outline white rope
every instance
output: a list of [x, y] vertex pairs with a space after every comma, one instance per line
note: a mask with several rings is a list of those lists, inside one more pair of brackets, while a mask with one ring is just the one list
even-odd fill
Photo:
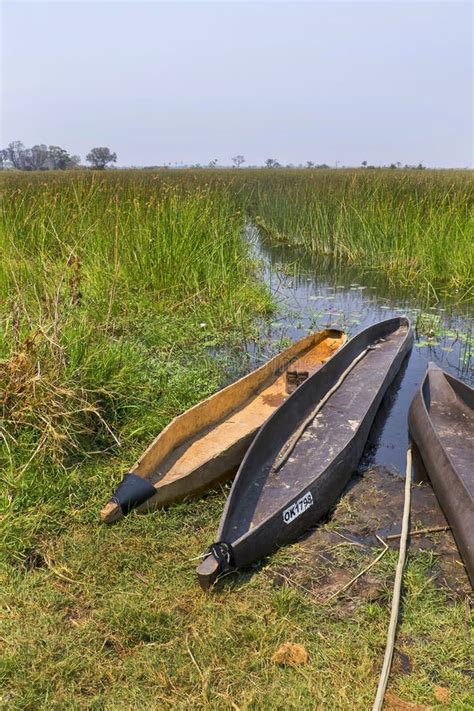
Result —
[[338, 388], [340, 387], [347, 376], [359, 361], [365, 356], [368, 351], [373, 349], [375, 346], [369, 346], [356, 357], [342, 374], [338, 380], [320, 401], [315, 408], [299, 427], [296, 431], [282, 448], [279, 453], [272, 468], [272, 472], [277, 472], [288, 459], [305, 430], [311, 423], [322, 408]]
[[389, 677], [393, 655], [399, 611], [402, 580], [406, 557], [407, 541], [408, 537], [411, 496], [412, 462], [412, 450], [410, 445], [407, 451], [404, 505], [399, 551], [399, 555], [394, 583], [391, 610], [390, 624], [388, 629], [384, 660], [382, 669], [379, 680], [376, 697], [371, 711], [381, 711], [385, 693]]

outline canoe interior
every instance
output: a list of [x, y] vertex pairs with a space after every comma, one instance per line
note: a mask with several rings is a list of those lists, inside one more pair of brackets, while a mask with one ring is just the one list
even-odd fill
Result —
[[434, 367], [429, 369], [423, 385], [423, 396], [428, 413], [440, 442], [470, 497], [474, 502], [474, 463], [473, 459], [474, 445], [474, 391], [456, 379], [451, 377], [438, 368]]
[[[386, 379], [396, 356], [410, 328], [406, 320], [394, 319], [385, 323], [384, 330], [360, 333], [361, 342], [357, 344], [358, 351], [351, 347], [358, 337], [349, 342], [329, 364], [314, 378], [304, 383], [291, 402], [293, 407], [281, 408], [264, 429], [272, 433], [265, 437], [263, 429], [249, 452], [235, 482], [227, 512], [222, 521], [218, 539], [234, 542], [275, 514], [326, 471], [331, 462], [341, 456], [351, 444], [373, 401]], [[288, 460], [279, 471], [274, 472], [271, 467], [281, 447], [353, 360], [370, 342], [371, 332], [374, 346], [354, 368], [305, 431]]]
[[[158, 489], [187, 476], [191, 473], [216, 461], [223, 452], [233, 452], [245, 442], [247, 447], [256, 432], [299, 383], [322, 366], [345, 341], [345, 336], [340, 331], [328, 330], [308, 337], [271, 361], [265, 366], [213, 396], [175, 420], [171, 427], [160, 435], [138, 463], [133, 471], [137, 474], [147, 478]], [[235, 461], [234, 472], [240, 461], [241, 457]], [[220, 462], [215, 470], [224, 468]]]

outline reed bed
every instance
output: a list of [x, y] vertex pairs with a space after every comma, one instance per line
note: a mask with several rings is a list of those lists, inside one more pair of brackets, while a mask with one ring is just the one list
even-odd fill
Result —
[[459, 170], [341, 169], [337, 170], [291, 169], [253, 169], [215, 170], [193, 170], [149, 172], [147, 176], [190, 191], [198, 190], [203, 184], [227, 195], [232, 194], [237, 208], [271, 240], [302, 248], [313, 255], [331, 260], [334, 266], [347, 264], [362, 267], [384, 275], [389, 283], [402, 287], [414, 298], [429, 298], [433, 304], [440, 297], [451, 296], [459, 304], [473, 299], [472, 275], [474, 270], [474, 184], [471, 171]]
[[160, 176], [145, 174], [107, 175], [80, 173], [72, 175], [10, 175], [2, 177], [2, 208], [0, 226], [0, 299], [2, 303], [2, 334], [0, 338], [0, 384], [2, 412], [3, 462], [14, 478], [34, 461], [46, 459], [56, 465], [71, 465], [71, 456], [111, 450], [122, 440], [124, 429], [143, 430], [143, 421], [155, 414], [155, 430], [162, 414], [156, 395], [176, 369], [176, 361], [187, 352], [191, 360], [195, 347], [222, 343], [251, 328], [251, 318], [269, 309], [269, 297], [256, 279], [256, 269], [242, 237], [244, 218], [228, 188], [217, 189], [204, 182], [197, 185], [169, 183]]
[[254, 175], [251, 209], [255, 222], [270, 239], [301, 247], [315, 255], [332, 258], [333, 262], [357, 265], [384, 273], [389, 281], [411, 290], [413, 297], [429, 291], [434, 302], [438, 295], [452, 295], [458, 303], [472, 298], [472, 278], [474, 271], [474, 184], [468, 171], [333, 170], [329, 171], [272, 171], [272, 175], [266, 177], [263, 170]]

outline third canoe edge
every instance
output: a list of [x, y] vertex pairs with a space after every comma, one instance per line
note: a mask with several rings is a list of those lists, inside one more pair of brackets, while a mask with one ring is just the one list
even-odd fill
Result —
[[420, 453], [435, 494], [450, 526], [467, 570], [472, 585], [474, 586], [474, 390], [466, 384], [430, 363], [424, 378], [411, 404], [409, 412], [409, 425], [410, 433]]

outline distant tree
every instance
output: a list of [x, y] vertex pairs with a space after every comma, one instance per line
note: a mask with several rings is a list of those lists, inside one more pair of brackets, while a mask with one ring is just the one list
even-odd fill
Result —
[[240, 155], [237, 155], [231, 159], [234, 167], [239, 169], [241, 165], [245, 162], [245, 158], [243, 155], [239, 154]]
[[91, 150], [86, 157], [86, 161], [90, 163], [92, 168], [98, 170], [104, 170], [109, 163], [115, 163], [117, 160], [117, 155], [115, 152], [111, 152], [108, 147], [96, 147], [91, 149]]
[[363, 162], [362, 160], [362, 165], [365, 169], [367, 166], [367, 161], [365, 160]]
[[267, 158], [265, 162], [265, 167], [268, 168], [277, 168], [281, 167], [279, 162], [275, 159], [271, 158]]
[[306, 167], [309, 169], [311, 169], [315, 167], [315, 163], [312, 161], [307, 161], [306, 163]]
[[13, 167], [17, 169], [26, 171], [39, 170], [48, 170], [47, 160], [48, 156], [48, 149], [44, 144], [36, 145], [29, 149], [25, 148], [23, 144], [19, 141], [11, 142], [4, 152], [5, 161], [9, 163]]
[[31, 148], [26, 148], [21, 141], [16, 141], [10, 143], [1, 153], [2, 164], [4, 168], [10, 166], [16, 169], [27, 171], [64, 169], [75, 167], [80, 163], [80, 156], [70, 156], [67, 151], [57, 146], [47, 146], [43, 144], [39, 144], [35, 145]]
[[4, 162], [8, 162], [13, 168], [20, 170], [25, 170], [26, 156], [26, 150], [23, 143], [20, 141], [12, 141], [3, 152], [4, 156]]
[[49, 167], [53, 170], [64, 170], [78, 167], [80, 163], [80, 157], [76, 155], [71, 155], [64, 149], [58, 146], [51, 145], [48, 149], [49, 157]]
[[217, 166], [218, 160], [217, 158], [211, 160], [208, 165], [209, 168], [215, 168]]
[[421, 170], [425, 169], [425, 166], [420, 162], [417, 167], [417, 169]]
[[25, 151], [25, 155], [26, 169], [38, 171], [41, 170], [48, 170], [49, 166], [48, 161], [49, 156], [48, 147], [44, 144], [37, 145], [34, 145], [32, 148]]

